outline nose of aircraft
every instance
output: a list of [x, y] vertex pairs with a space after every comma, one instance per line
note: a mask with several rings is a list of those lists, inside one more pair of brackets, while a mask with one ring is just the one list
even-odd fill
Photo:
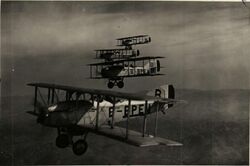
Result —
[[37, 123], [39, 123], [43, 124], [45, 120], [46, 116], [48, 116], [48, 114], [45, 109], [41, 109], [40, 108], [39, 113], [37, 120]]

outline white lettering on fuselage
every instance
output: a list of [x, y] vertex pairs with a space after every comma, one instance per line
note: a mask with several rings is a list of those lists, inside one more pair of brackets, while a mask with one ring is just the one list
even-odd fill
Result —
[[[140, 116], [144, 115], [145, 109], [145, 101], [131, 101], [130, 116], [131, 117], [136, 116]], [[123, 113], [123, 118], [127, 117], [128, 111], [129, 110], [128, 101], [122, 101], [115, 104], [115, 112]], [[113, 111], [113, 104], [107, 101], [102, 101], [104, 102], [100, 102], [99, 105], [100, 109], [106, 112], [108, 112], [109, 117], [112, 117]], [[149, 111], [146, 113], [150, 113], [150, 108], [153, 103], [153, 101], [148, 101], [147, 110]], [[94, 102], [94, 108], [96, 111], [97, 106], [97, 102]]]
[[[145, 104], [139, 104], [137, 105], [131, 105], [130, 113], [130, 117], [139, 116], [140, 116], [144, 115], [145, 111]], [[115, 111], [118, 112], [123, 112], [123, 118], [126, 118], [128, 115], [129, 106], [128, 105], [124, 105], [123, 108], [119, 109], [116, 109], [115, 107]], [[113, 107], [109, 107], [109, 117], [112, 117], [113, 111]], [[147, 111], [148, 115], [150, 112], [150, 108], [151, 104], [148, 104], [147, 109], [148, 107]]]
[[[103, 124], [104, 124], [111, 120], [113, 112], [113, 104], [105, 100], [99, 103], [99, 113], [98, 120], [100, 125]], [[128, 101], [120, 101], [115, 104], [115, 112], [114, 116], [115, 122], [123, 121], [127, 119], [128, 112], [129, 108], [128, 105]], [[98, 102], [94, 101], [92, 109], [91, 109], [87, 112], [85, 114], [80, 120], [78, 123], [78, 125], [84, 126], [85, 125], [94, 125], [96, 120], [97, 110], [97, 103]], [[145, 111], [145, 101], [131, 101], [130, 113], [130, 117], [132, 117], [143, 116]], [[148, 101], [147, 110], [147, 114], [151, 113], [150, 112], [150, 108], [154, 101]]]
[[150, 63], [147, 63], [143, 66], [132, 66], [134, 65], [130, 66], [124, 67], [124, 69], [120, 71], [121, 72], [116, 75], [118, 76], [127, 76], [127, 75], [129, 76], [146, 74], [156, 74], [157, 71], [156, 60], [151, 60]]

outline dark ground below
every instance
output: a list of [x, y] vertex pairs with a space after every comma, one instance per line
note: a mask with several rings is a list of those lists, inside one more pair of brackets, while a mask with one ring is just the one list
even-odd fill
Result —
[[[208, 164], [225, 164], [230, 165], [241, 164], [248, 165], [249, 159], [249, 91], [245, 90], [232, 90], [210, 91], [188, 90], [177, 90], [177, 98], [187, 100], [189, 104], [181, 104], [168, 111], [166, 115], [160, 114], [158, 135], [170, 139], [183, 143], [183, 147], [172, 147], [160, 146], [139, 148], [111, 139], [93, 134], [89, 134], [87, 139], [89, 148], [85, 155], [81, 156], [75, 156], [70, 148], [60, 149], [55, 146], [55, 140], [57, 133], [55, 129], [39, 126], [36, 122], [35, 118], [25, 112], [32, 109], [31, 105], [32, 97], [27, 96], [11, 97], [2, 97], [1, 104], [0, 139], [0, 164], [13, 164], [17, 165], [30, 164], [126, 164]], [[141, 130], [141, 121], [133, 120], [130, 125], [132, 129]], [[153, 119], [147, 126], [153, 125]]]

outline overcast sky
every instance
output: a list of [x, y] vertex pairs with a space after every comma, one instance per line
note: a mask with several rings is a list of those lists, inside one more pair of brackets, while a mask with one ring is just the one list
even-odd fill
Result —
[[11, 85], [12, 93], [26, 93], [25, 83], [29, 82], [38, 81], [58, 83], [85, 87], [106, 89], [106, 80], [89, 80], [89, 70], [85, 65], [94, 61], [94, 50], [104, 48], [115, 48], [116, 38], [141, 34], [147, 34], [151, 36], [152, 42], [146, 45], [137, 46], [143, 56], [165, 56], [161, 63], [165, 68], [161, 71], [167, 76], [130, 79], [126, 79], [124, 91], [131, 91], [149, 89], [167, 83], [173, 84], [178, 88], [213, 90], [218, 89], [250, 89], [249, 79], [250, 71], [249, 65], [250, 59], [250, 11], [241, 3], [219, 3], [177, 2], [14, 2], [10, 3], [2, 2], [2, 71], [2, 78]]

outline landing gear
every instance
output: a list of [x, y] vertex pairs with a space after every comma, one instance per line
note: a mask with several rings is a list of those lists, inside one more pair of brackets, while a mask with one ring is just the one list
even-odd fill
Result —
[[124, 83], [122, 79], [120, 80], [109, 80], [108, 84], [107, 85], [109, 89], [110, 87], [110, 89], [114, 87], [115, 85], [119, 88], [123, 88], [124, 87]]
[[124, 82], [123, 81], [119, 81], [117, 84], [118, 88], [123, 88], [124, 86]]
[[65, 134], [61, 134], [57, 136], [56, 141], [56, 146], [60, 148], [67, 148], [65, 147], [69, 146], [70, 142], [69, 135]]
[[86, 141], [82, 139], [79, 140], [74, 143], [73, 144], [72, 151], [73, 149], [74, 154], [78, 155], [82, 155], [83, 154], [87, 151], [88, 145]]
[[112, 89], [114, 86], [115, 85], [114, 82], [109, 81], [108, 84], [108, 88]]
[[[83, 154], [87, 151], [88, 145], [86, 141], [86, 139], [88, 132], [86, 131], [81, 132], [77, 131], [70, 130], [69, 128], [58, 128], [58, 135], [56, 139], [56, 146], [60, 148], [65, 148], [71, 145], [72, 145], [72, 149], [74, 153], [74, 154], [78, 155], [82, 155]], [[73, 140], [73, 136], [80, 136], [82, 137], [75, 142]]]

